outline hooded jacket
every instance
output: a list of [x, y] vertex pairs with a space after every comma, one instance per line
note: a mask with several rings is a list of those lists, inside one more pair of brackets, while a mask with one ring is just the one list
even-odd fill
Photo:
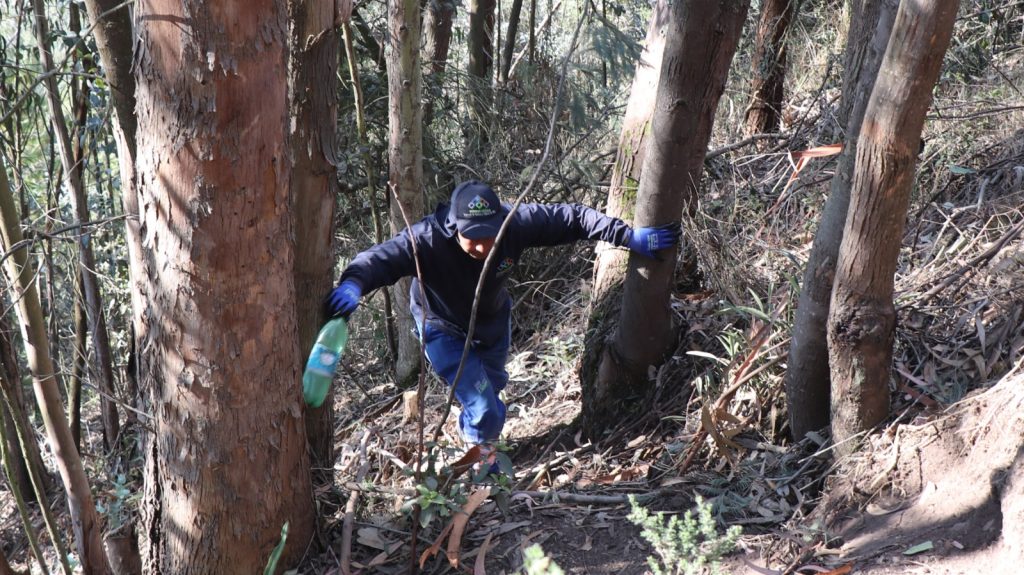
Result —
[[[429, 324], [453, 335], [466, 337], [476, 287], [485, 261], [472, 258], [459, 246], [454, 214], [450, 213], [449, 204], [440, 204], [436, 211], [390, 239], [358, 254], [344, 271], [339, 281], [355, 280], [364, 294], [381, 287], [391, 285], [407, 275], [413, 277], [410, 293], [411, 311], [416, 322], [420, 324], [423, 312]], [[576, 204], [522, 204], [514, 213], [502, 241], [494, 247], [497, 252], [481, 294], [474, 339], [485, 345], [495, 344], [507, 332], [510, 320], [511, 300], [506, 288], [507, 278], [525, 250], [532, 247], [551, 246], [582, 240], [600, 240], [619, 246], [627, 246], [632, 229], [621, 220], [607, 216], [591, 208]], [[416, 256], [419, 260], [426, 302], [422, 298], [416, 274]], [[511, 205], [502, 204], [503, 215], [508, 215]]]

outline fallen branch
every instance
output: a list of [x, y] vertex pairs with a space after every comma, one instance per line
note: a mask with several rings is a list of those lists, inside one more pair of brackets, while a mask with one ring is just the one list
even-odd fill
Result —
[[[355, 515], [355, 511], [360, 491], [352, 489], [347, 503], [343, 523], [342, 539], [340, 559], [340, 568], [343, 575], [351, 575], [351, 553], [352, 533]], [[356, 475], [355, 483], [361, 483], [369, 469], [369, 462], [367, 456], [367, 443], [370, 436], [370, 431], [366, 430], [360, 442], [360, 459], [361, 463]]]

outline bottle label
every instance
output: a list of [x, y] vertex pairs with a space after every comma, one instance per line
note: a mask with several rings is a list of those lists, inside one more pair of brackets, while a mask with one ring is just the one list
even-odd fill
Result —
[[307, 370], [319, 375], [327, 377], [333, 377], [336, 365], [340, 355], [320, 344], [316, 344], [310, 355], [310, 359], [307, 366]]

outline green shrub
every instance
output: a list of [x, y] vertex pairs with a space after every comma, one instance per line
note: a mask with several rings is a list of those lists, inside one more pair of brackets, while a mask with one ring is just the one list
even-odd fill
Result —
[[648, 510], [637, 503], [635, 497], [630, 496], [631, 511], [628, 517], [630, 521], [642, 528], [641, 536], [653, 546], [657, 558], [649, 556], [648, 564], [655, 575], [698, 575], [706, 573], [718, 574], [720, 558], [733, 550], [742, 529], [738, 526], [729, 527], [724, 536], [719, 536], [712, 512], [712, 505], [697, 497], [696, 518], [693, 511], [687, 511], [683, 517], [671, 516], [666, 520], [664, 511], [653, 515]]

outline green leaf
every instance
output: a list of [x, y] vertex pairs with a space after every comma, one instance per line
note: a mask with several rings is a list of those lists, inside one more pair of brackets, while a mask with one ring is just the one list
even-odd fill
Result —
[[950, 172], [955, 175], [968, 175], [975, 174], [978, 172], [971, 168], [950, 164], [949, 167]]
[[933, 542], [929, 540], [919, 544], [911, 547], [904, 551], [903, 554], [908, 556], [913, 555], [932, 550], [934, 547]]
[[279, 561], [284, 549], [288, 534], [289, 527], [289, 523], [286, 521], [282, 527], [280, 540], [273, 550], [269, 558], [268, 562], [264, 571], [264, 575], [272, 575], [275, 573], [278, 561]]

